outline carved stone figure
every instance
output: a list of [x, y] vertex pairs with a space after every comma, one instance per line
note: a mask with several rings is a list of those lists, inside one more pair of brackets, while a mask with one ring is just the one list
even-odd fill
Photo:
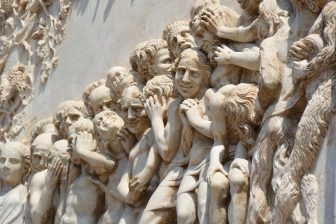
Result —
[[136, 72], [132, 71], [129, 70], [123, 67], [117, 66], [113, 67], [108, 71], [106, 79], [106, 86], [111, 89], [110, 90], [110, 94], [112, 99], [117, 103], [121, 96], [125, 88], [131, 85], [136, 84], [136, 76], [137, 76]]
[[91, 117], [90, 116], [90, 114], [83, 101], [73, 101], [69, 100], [64, 102], [59, 105], [54, 116], [54, 122], [57, 129], [60, 137], [67, 138], [69, 134], [69, 127], [73, 124], [82, 119]]
[[167, 41], [169, 53], [172, 60], [177, 59], [175, 58], [179, 57], [183, 50], [190, 48], [196, 47], [196, 45], [193, 37], [190, 33], [189, 26], [189, 22], [184, 20], [179, 20], [168, 24], [163, 32], [163, 38]]
[[[305, 38], [296, 43], [294, 47], [302, 48], [293, 55], [304, 60], [293, 62], [293, 79], [294, 83], [298, 83], [302, 88], [297, 91], [302, 91], [308, 102], [300, 119], [295, 137], [294, 145], [280, 183], [276, 195], [272, 221], [275, 223], [287, 222], [296, 203], [299, 199], [300, 193], [300, 183], [303, 177], [312, 167], [316, 159], [323, 142], [326, 131], [331, 120], [331, 116], [335, 113], [335, 74], [334, 70], [335, 58], [335, 44], [332, 40], [335, 36], [336, 3], [333, 1], [326, 4], [320, 14], [313, 26], [310, 32], [311, 36]], [[319, 8], [326, 3], [320, 3]], [[310, 222], [317, 222], [313, 218]]]
[[113, 102], [110, 95], [110, 90], [109, 88], [105, 86], [105, 81], [106, 80], [102, 79], [92, 83], [88, 86], [86, 88], [84, 92], [82, 97], [84, 102], [88, 108], [92, 111], [92, 118], [96, 114], [104, 110], [115, 110], [116, 108], [116, 103]]
[[60, 223], [60, 219], [64, 211], [65, 198], [67, 195], [67, 185], [68, 165], [70, 158], [69, 148], [67, 140], [59, 140], [53, 144], [48, 165], [48, 167], [35, 174], [31, 179], [29, 185], [29, 205], [28, 210], [29, 214], [27, 214], [25, 222], [34, 224], [45, 223]]
[[170, 74], [171, 61], [168, 50], [166, 41], [162, 39], [153, 39], [148, 41], [140, 43], [136, 46], [134, 51], [130, 54], [130, 62], [132, 69], [138, 73], [141, 79], [145, 82], [157, 75], [165, 75]]
[[8, 142], [1, 146], [0, 151], [0, 178], [1, 182], [0, 201], [0, 222], [5, 224], [14, 223], [23, 223], [24, 213], [24, 209], [26, 205], [27, 189], [26, 183], [29, 175], [30, 167], [30, 157], [29, 148], [25, 145], [20, 142]]
[[125, 89], [120, 100], [121, 115], [124, 120], [126, 128], [133, 134], [135, 135], [137, 142], [130, 152], [129, 157], [130, 164], [129, 169], [130, 177], [129, 188], [129, 192], [127, 196], [127, 200], [136, 205], [136, 208], [132, 208], [126, 205], [125, 211], [122, 216], [126, 223], [130, 223], [137, 222], [139, 214], [143, 210], [151, 191], [155, 186], [155, 182], [152, 182], [152, 172], [156, 171], [151, 169], [149, 173], [145, 171], [151, 168], [146, 166], [148, 166], [147, 159], [149, 158], [153, 160], [158, 159], [149, 154], [152, 152], [151, 147], [153, 147], [154, 141], [153, 131], [151, 130], [150, 121], [147, 116], [142, 99], [143, 94], [141, 85], [134, 86], [131, 86]]
[[[98, 222], [99, 218], [103, 211], [102, 209], [103, 205], [99, 202], [103, 199], [103, 192], [101, 191], [99, 186], [92, 182], [90, 176], [96, 173], [96, 169], [88, 167], [86, 161], [81, 158], [83, 154], [79, 153], [77, 147], [83, 148], [80, 144], [76, 144], [77, 137], [81, 134], [94, 134], [93, 122], [86, 118], [84, 118], [72, 124], [69, 130], [69, 134], [72, 147], [71, 167], [75, 169], [74, 165], [80, 169], [80, 172], [78, 176], [69, 177], [68, 182], [68, 192], [65, 204], [65, 209], [61, 221], [62, 224], [78, 222], [81, 223], [94, 224]], [[94, 148], [88, 148], [93, 151], [96, 150], [96, 144], [91, 143], [90, 146], [94, 146]], [[114, 166], [114, 162], [112, 162], [111, 166]], [[87, 147], [83, 149], [88, 149]]]

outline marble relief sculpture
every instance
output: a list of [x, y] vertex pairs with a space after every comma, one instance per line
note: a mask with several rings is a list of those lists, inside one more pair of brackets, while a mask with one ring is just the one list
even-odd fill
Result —
[[[129, 65], [113, 65], [101, 79], [88, 84], [82, 92], [81, 100], [68, 100], [58, 105], [53, 115], [26, 126], [27, 110], [34, 96], [35, 83], [44, 84], [58, 63], [57, 47], [65, 37], [66, 21], [73, 3], [69, 0], [1, 0], [0, 5], [0, 95], [0, 224], [31, 224], [181, 224], [270, 223], [274, 224], [297, 223], [321, 223], [321, 182], [316, 172], [316, 163], [332, 119], [336, 111], [335, 62], [336, 2], [332, 0], [239, 0], [241, 15], [216, 0], [196, 0], [190, 12], [191, 19], [177, 18], [162, 28], [162, 39], [150, 39], [136, 45], [130, 53]], [[14, 64], [7, 60], [19, 48], [23, 57]]]

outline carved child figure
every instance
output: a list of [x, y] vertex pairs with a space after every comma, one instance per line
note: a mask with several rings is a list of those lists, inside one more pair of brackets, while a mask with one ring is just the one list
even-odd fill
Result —
[[105, 181], [98, 178], [92, 178], [92, 182], [96, 183], [105, 193], [106, 211], [100, 218], [99, 223], [119, 223], [121, 217], [125, 208], [125, 203], [128, 203], [127, 197], [129, 192], [129, 180], [128, 165], [129, 167], [128, 153], [130, 149], [134, 144], [129, 137], [129, 133], [124, 129], [124, 123], [121, 117], [116, 113], [112, 111], [104, 111], [97, 114], [94, 118], [94, 127], [98, 135], [98, 144], [100, 148], [96, 151], [91, 151], [97, 144], [94, 140], [92, 135], [88, 134], [82, 134], [77, 136], [76, 143], [76, 153], [93, 168], [100, 171], [96, 174], [100, 176], [105, 175], [109, 177], [105, 186]]
[[145, 83], [152, 78], [157, 75], [166, 75], [170, 74], [171, 63], [171, 59], [169, 53], [166, 40], [161, 39], [154, 39], [141, 43], [136, 46], [134, 51], [130, 54], [130, 63], [134, 71], [138, 72], [140, 77], [143, 81]]
[[[84, 159], [82, 159], [83, 154], [77, 153], [77, 146], [82, 147], [76, 144], [76, 138], [82, 134], [94, 134], [94, 129], [92, 121], [86, 118], [78, 121], [72, 125], [69, 130], [69, 141], [71, 142], [72, 154], [71, 160], [72, 164], [69, 169], [76, 165], [80, 170], [80, 175], [78, 176], [71, 177], [71, 170], [69, 170], [68, 179], [69, 185], [67, 197], [66, 199], [65, 210], [61, 220], [61, 224], [83, 223], [84, 224], [95, 224], [98, 222], [99, 218], [103, 211], [103, 204], [99, 202], [103, 201], [103, 193], [100, 188], [100, 187], [91, 181], [91, 176], [96, 174], [96, 170], [90, 167]], [[108, 170], [112, 170], [116, 164], [112, 161], [109, 161], [108, 167], [105, 168]], [[96, 144], [89, 144], [93, 147], [87, 150], [96, 151]]]

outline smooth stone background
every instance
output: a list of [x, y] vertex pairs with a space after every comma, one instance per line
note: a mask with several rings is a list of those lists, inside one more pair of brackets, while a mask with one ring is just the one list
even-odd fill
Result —
[[[66, 37], [59, 49], [59, 64], [58, 66], [45, 85], [39, 83], [39, 77], [36, 78], [35, 91], [34, 99], [31, 108], [32, 118], [39, 119], [51, 116], [54, 112], [58, 104], [66, 100], [73, 99], [80, 99], [84, 88], [91, 82], [104, 77], [110, 67], [120, 65], [129, 67], [128, 59], [130, 53], [138, 43], [154, 38], [161, 38], [163, 30], [167, 24], [173, 21], [183, 19], [190, 19], [190, 10], [195, 0], [76, 0], [69, 17]], [[222, 4], [226, 5], [239, 12], [240, 8], [237, 2], [233, 0], [221, 0]]]

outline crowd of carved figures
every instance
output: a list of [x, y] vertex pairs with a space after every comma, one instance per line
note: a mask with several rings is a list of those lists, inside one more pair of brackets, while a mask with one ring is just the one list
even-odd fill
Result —
[[[313, 171], [336, 106], [336, 0], [239, 0], [241, 15], [215, 0], [197, 0], [192, 7], [189, 20], [174, 21], [163, 28], [162, 39], [152, 39], [138, 44], [130, 54], [130, 67], [113, 66], [103, 79], [93, 82], [83, 91], [82, 100], [71, 100], [61, 103], [51, 117], [36, 122], [30, 132], [29, 141], [19, 142], [2, 126], [0, 150], [0, 223], [65, 224], [151, 224], [176, 223], [180, 224], [261, 223], [318, 223], [318, 181]], [[1, 68], [4, 68], [9, 49], [16, 45], [23, 45], [29, 56], [33, 56], [28, 39], [32, 37], [38, 46], [36, 61], [40, 60], [42, 78], [44, 81], [57, 62], [55, 47], [62, 40], [63, 24], [70, 7], [69, 2], [61, 0], [59, 16], [39, 16], [47, 13], [51, 0], [2, 1]], [[27, 104], [33, 92], [28, 65], [18, 64], [1, 76], [0, 117], [1, 124], [9, 124], [22, 106]], [[35, 31], [29, 24], [33, 19], [38, 24]], [[21, 23], [21, 30], [12, 26]]]

